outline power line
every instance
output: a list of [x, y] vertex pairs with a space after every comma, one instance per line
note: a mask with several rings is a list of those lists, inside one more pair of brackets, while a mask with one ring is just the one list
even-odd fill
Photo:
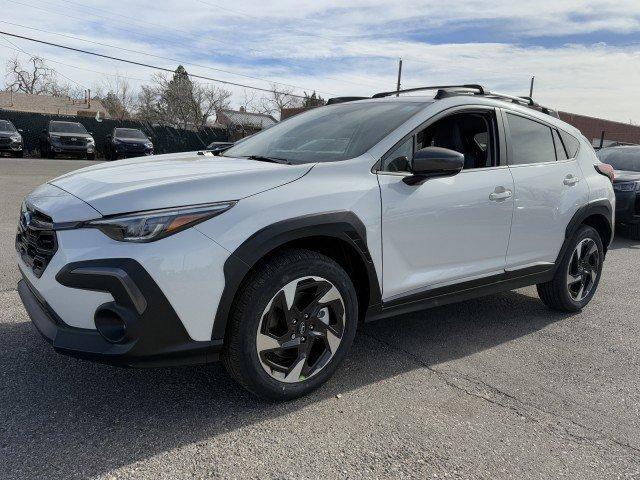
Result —
[[[91, 8], [88, 13], [95, 17], [109, 20], [113, 23], [113, 15], [115, 16], [126, 19], [130, 22], [146, 26], [155, 26], [164, 29], [171, 29], [179, 32], [183, 32], [187, 36], [195, 39], [199, 41], [203, 40], [202, 36], [193, 35], [195, 33], [173, 26], [169, 27], [144, 21], [139, 21], [130, 17], [120, 14], [109, 13], [112, 17], [111, 18], [95, 13], [97, 9]], [[66, 18], [71, 18], [80, 22], [85, 22], [87, 19], [70, 16], [68, 14], [50, 10], [31, 4], [24, 3], [16, 0], [7, 0], [13, 3], [42, 11], [48, 13], [63, 16]], [[334, 77], [325, 76], [325, 78], [352, 84], [361, 87], [364, 83], [376, 88], [380, 88], [361, 79], [353, 81], [343, 78], [338, 79]], [[231, 43], [208, 37], [207, 39], [225, 46], [237, 47], [237, 45]], [[248, 46], [245, 50], [259, 54], [269, 55], [269, 52], [262, 51]], [[129, 34], [138, 35], [143, 37], [148, 40], [149, 35], [130, 30], [125, 30]], [[298, 66], [282, 59], [277, 59], [281, 63], [296, 68]], [[61, 3], [70, 3], [81, 6], [87, 9], [83, 4], [67, 0]], [[151, 35], [151, 37], [165, 41], [166, 38], [155, 35]], [[278, 84], [278, 82], [272, 82], [266, 79], [259, 79], [259, 80]], [[320, 92], [332, 95], [337, 95], [330, 92]], [[304, 91], [305, 89], [301, 87], [294, 87]], [[118, 26], [110, 25], [112, 27], [118, 29]], [[236, 75], [233, 71], [228, 73]], [[280, 83], [280, 85], [291, 86], [284, 84]]]
[[[95, 41], [72, 35], [65, 34], [28, 26], [11, 22], [0, 20], [0, 23], [6, 24], [35, 31], [52, 35], [56, 35], [65, 38], [81, 41], [92, 44], [137, 54], [170, 61], [184, 65], [202, 68], [261, 81], [269, 82], [274, 84], [298, 89], [304, 91], [308, 90], [303, 87], [295, 85], [272, 81], [267, 79], [217, 68], [195, 63], [182, 61], [182, 60], [141, 51], [118, 46], [101, 42]], [[318, 92], [335, 96], [338, 94], [318, 90]]]
[[[176, 72], [171, 69], [135, 61], [89, 51], [42, 40], [32, 38], [4, 31], [0, 31], [1, 34], [46, 45], [86, 54], [98, 57], [144, 67], [172, 73]], [[276, 93], [286, 95], [297, 98], [305, 99], [305, 96], [276, 91], [264, 88], [257, 87], [199, 75], [186, 73], [190, 77], [197, 78], [239, 87], [246, 88], [269, 93]]]
[[[19, 51], [26, 55], [29, 55], [30, 57], [34, 57], [34, 55], [26, 51], [16, 44], [8, 39], [3, 35], [1, 35], [2, 39], [15, 47], [13, 50]], [[57, 74], [83, 88], [88, 89], [88, 87], [73, 79], [68, 77], [61, 73], [55, 70], [56, 74]]]

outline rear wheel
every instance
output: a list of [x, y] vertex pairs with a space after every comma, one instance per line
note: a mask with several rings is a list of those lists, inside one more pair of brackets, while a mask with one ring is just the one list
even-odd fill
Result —
[[231, 315], [223, 358], [226, 368], [237, 381], [254, 394], [270, 400], [287, 400], [306, 394], [323, 384], [332, 374], [346, 355], [354, 339], [357, 323], [357, 306], [356, 293], [348, 274], [333, 260], [316, 252], [300, 249], [292, 249], [269, 260], [252, 273], [240, 292]]
[[560, 263], [557, 267], [553, 280], [537, 286], [538, 293], [542, 301], [551, 308], [562, 311], [571, 312], [579, 311], [589, 303], [596, 291], [601, 275], [604, 257], [604, 250], [601, 239], [596, 230], [588, 226], [582, 226], [574, 235]]

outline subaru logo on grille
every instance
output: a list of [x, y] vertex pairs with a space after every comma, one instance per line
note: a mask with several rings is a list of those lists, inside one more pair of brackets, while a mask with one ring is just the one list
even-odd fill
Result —
[[77, 141], [78, 139], [74, 137], [73, 137], [69, 140], [73, 141]]
[[32, 218], [31, 214], [27, 211], [21, 213], [21, 223], [23, 227], [25, 229], [29, 227], [31, 223], [32, 219]]

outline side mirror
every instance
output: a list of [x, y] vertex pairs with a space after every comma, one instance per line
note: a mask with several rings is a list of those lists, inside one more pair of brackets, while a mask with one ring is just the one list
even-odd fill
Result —
[[24, 133], [24, 130], [20, 128], [16, 130], [19, 132], [17, 133]]
[[464, 168], [464, 155], [456, 151], [438, 147], [428, 147], [417, 151], [413, 156], [412, 169], [413, 176], [404, 177], [403, 182], [409, 185], [413, 185], [421, 183], [429, 178], [451, 176], [458, 174]]
[[42, 133], [47, 134], [47, 128], [44, 128], [42, 131]]

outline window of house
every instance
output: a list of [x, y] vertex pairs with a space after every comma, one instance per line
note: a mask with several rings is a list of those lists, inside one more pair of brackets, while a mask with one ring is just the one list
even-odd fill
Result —
[[511, 155], [509, 159], [509, 165], [518, 165], [551, 162], [556, 160], [556, 151], [553, 139], [551, 128], [541, 123], [519, 116], [507, 113], [510, 135]]

